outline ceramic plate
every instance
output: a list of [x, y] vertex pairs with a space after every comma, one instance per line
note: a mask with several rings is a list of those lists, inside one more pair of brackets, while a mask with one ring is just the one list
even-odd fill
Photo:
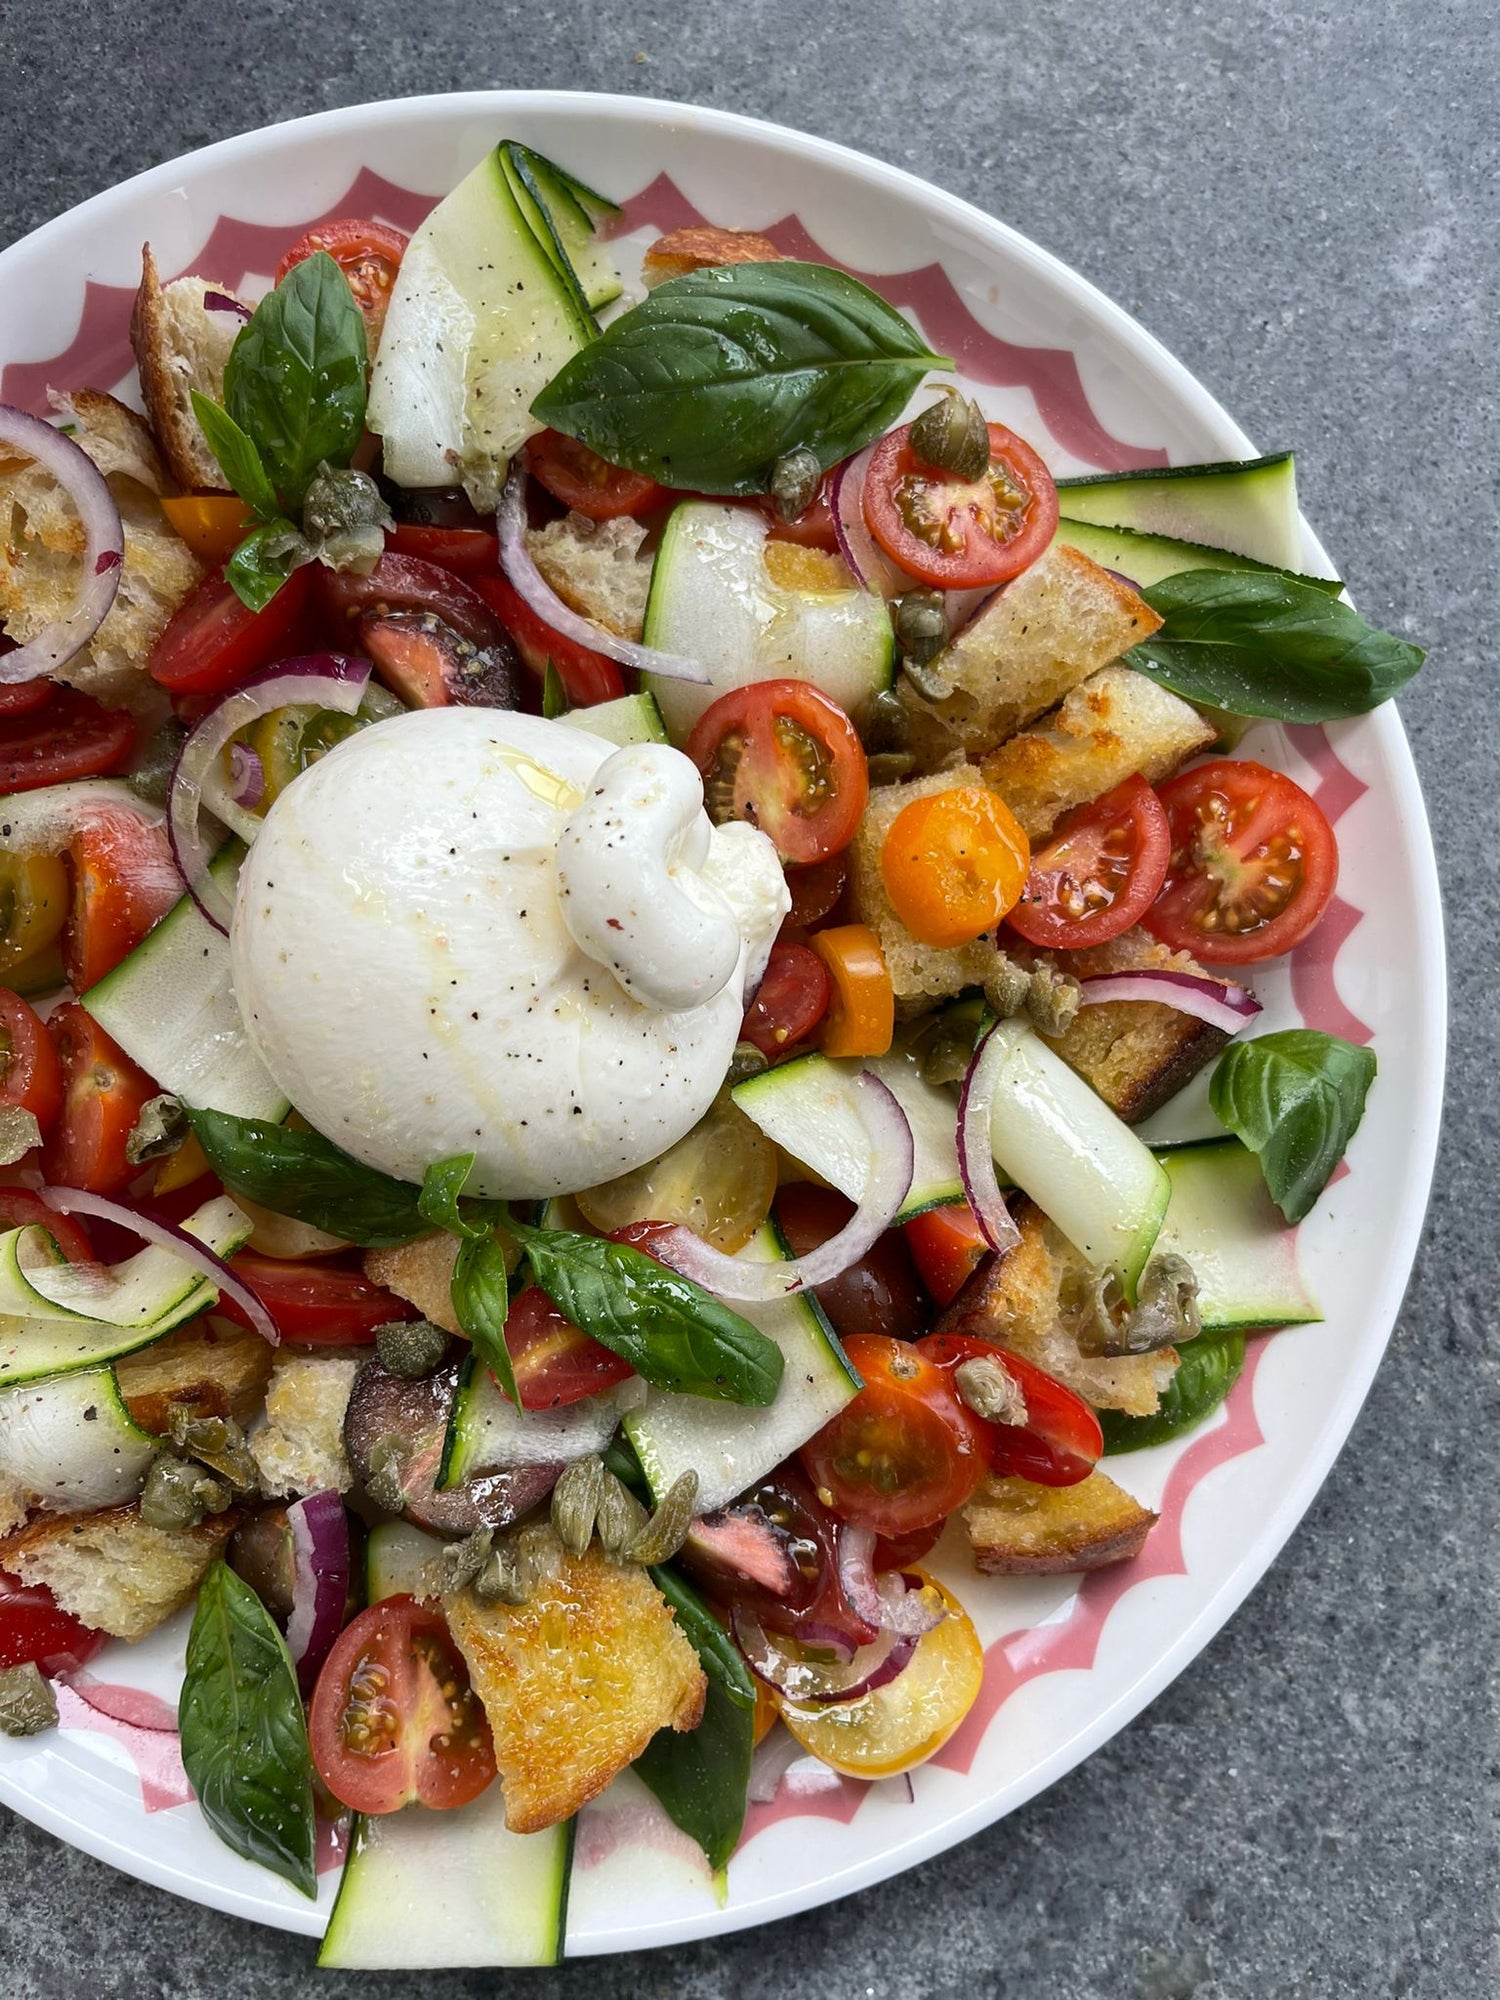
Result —
[[[1324, 1324], [1259, 1340], [1225, 1410], [1201, 1433], [1112, 1463], [1111, 1473], [1163, 1516], [1139, 1560], [1083, 1579], [981, 1580], [959, 1554], [942, 1566], [973, 1613], [988, 1651], [982, 1696], [958, 1735], [911, 1779], [781, 1791], [752, 1809], [742, 1845], [718, 1886], [633, 1780], [622, 1781], [581, 1817], [569, 1913], [570, 1955], [691, 1939], [804, 1910], [924, 1860], [1021, 1805], [1116, 1733], [1192, 1659], [1260, 1578], [1311, 1501], [1361, 1405], [1394, 1321], [1414, 1253], [1433, 1164], [1443, 1065], [1444, 979], [1434, 860], [1411, 758], [1394, 709], [1364, 719], [1324, 729], [1259, 725], [1245, 747], [1310, 787], [1338, 829], [1344, 864], [1337, 900], [1313, 938], [1287, 961], [1257, 970], [1267, 1029], [1303, 1022], [1376, 1046], [1381, 1075], [1344, 1172], [1300, 1230], [1303, 1265], [1327, 1313]], [[1199, 384], [1126, 314], [1041, 249], [977, 210], [890, 167], [809, 137], [719, 113], [620, 97], [493, 93], [422, 99], [337, 111], [232, 139], [151, 171], [73, 210], [0, 256], [0, 399], [44, 411], [48, 386], [134, 390], [126, 328], [144, 238], [165, 274], [189, 270], [257, 291], [290, 241], [317, 219], [370, 214], [410, 229], [499, 137], [523, 138], [625, 203], [622, 268], [634, 278], [640, 249], [655, 231], [698, 220], [764, 231], [784, 250], [847, 265], [916, 319], [935, 350], [951, 354], [989, 412], [1031, 439], [1059, 474], [1248, 456], [1256, 448]], [[323, 1929], [337, 1877], [332, 1839], [317, 1905], [220, 1847], [188, 1801], [172, 1722], [186, 1618], [135, 1650], [113, 1645], [90, 1666], [91, 1685], [62, 1692], [62, 1728], [43, 1739], [0, 1743], [0, 1798], [49, 1830], [140, 1878], [233, 1913], [314, 1935]], [[1328, 568], [1309, 530], [1304, 568]]]

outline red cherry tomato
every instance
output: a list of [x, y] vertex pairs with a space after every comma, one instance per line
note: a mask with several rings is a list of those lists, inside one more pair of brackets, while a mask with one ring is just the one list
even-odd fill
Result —
[[795, 521], [786, 522], [769, 498], [760, 503], [770, 518], [770, 539], [788, 541], [804, 546], [816, 548], [828, 553], [837, 553], [839, 547], [831, 506], [831, 485], [833, 475], [831, 471], [824, 475], [810, 504]]
[[0, 1670], [33, 1662], [45, 1676], [53, 1677], [76, 1671], [100, 1649], [107, 1636], [86, 1626], [58, 1606], [50, 1591], [43, 1585], [25, 1585], [18, 1579], [0, 1570]]
[[926, 1288], [938, 1305], [949, 1305], [989, 1252], [989, 1245], [967, 1200], [930, 1208], [902, 1225], [902, 1233]]
[[863, 509], [870, 532], [893, 561], [919, 581], [949, 590], [1000, 584], [1019, 574], [1040, 556], [1052, 540], [1059, 516], [1056, 489], [1045, 465], [1029, 444], [999, 423], [989, 427], [991, 457], [988, 471], [975, 481], [964, 481], [927, 464], [910, 445], [911, 425], [890, 432], [874, 447], [865, 478]]
[[0, 714], [0, 794], [36, 789], [75, 780], [113, 773], [124, 768], [135, 741], [136, 725], [130, 714], [106, 709], [81, 690], [46, 682], [49, 691], [45, 703]]
[[252, 611], [235, 593], [219, 569], [210, 573], [182, 604], [157, 639], [147, 664], [153, 679], [175, 696], [217, 696], [228, 692], [258, 670], [298, 651], [316, 565], [305, 565], [292, 573], [261, 612]]
[[60, 1118], [44, 1142], [41, 1165], [48, 1181], [106, 1195], [119, 1194], [138, 1170], [126, 1160], [126, 1145], [144, 1105], [159, 1089], [77, 1003], [67, 1003], [51, 1014], [47, 1026], [62, 1073], [64, 1097]]
[[1136, 774], [1103, 796], [1064, 815], [1044, 847], [1033, 853], [1027, 883], [1005, 922], [1033, 945], [1050, 949], [1082, 949], [1099, 945], [1119, 936], [1139, 922], [1159, 892], [1166, 875], [1172, 844], [1165, 812], [1155, 792]]
[[587, 707], [619, 697], [626, 690], [620, 668], [613, 660], [553, 630], [522, 598], [503, 574], [477, 579], [477, 587], [484, 600], [509, 633], [528, 668], [541, 680], [550, 661], [556, 668], [570, 703], [576, 707]]
[[486, 1713], [470, 1682], [467, 1667], [439, 1611], [403, 1594], [379, 1602], [358, 1615], [337, 1640], [320, 1673], [310, 1706], [309, 1729], [313, 1761], [325, 1788], [344, 1805], [364, 1814], [387, 1814], [414, 1802], [436, 1810], [462, 1807], [483, 1792], [495, 1776], [493, 1745]]
[[478, 648], [493, 645], [501, 637], [496, 619], [472, 585], [436, 564], [405, 555], [386, 553], [368, 575], [328, 570], [317, 564], [317, 595], [339, 644], [357, 646], [359, 623], [366, 614], [408, 611], [431, 612]]
[[741, 1024], [741, 1039], [749, 1042], [770, 1060], [783, 1055], [811, 1036], [828, 1009], [831, 991], [829, 975], [820, 957], [803, 944], [779, 940], [772, 949], [765, 974]]
[[[927, 1303], [911, 1257], [899, 1231], [887, 1231], [866, 1255], [830, 1281], [815, 1288], [814, 1295], [841, 1339], [858, 1334], [876, 1334], [904, 1340], [915, 1338], [930, 1321]], [[793, 1255], [803, 1256], [836, 1234], [854, 1212], [854, 1204], [838, 1191], [802, 1182], [786, 1184], [777, 1192], [775, 1217]]]
[[859, 823], [868, 795], [868, 768], [856, 730], [843, 709], [804, 680], [774, 679], [734, 689], [714, 701], [694, 727], [685, 749], [704, 777], [709, 812], [717, 822], [736, 817], [760, 828], [773, 840], [784, 862], [802, 865], [821, 861], [847, 847]]
[[[48, 1230], [67, 1261], [77, 1263], [95, 1262], [97, 1258], [96, 1249], [81, 1222], [52, 1209], [34, 1193], [18, 1187], [0, 1187], [0, 1231], [36, 1224]], [[126, 1254], [140, 1247], [139, 1239], [131, 1238]]]
[[[44, 706], [50, 698], [56, 684], [44, 675], [28, 681], [0, 684], [0, 718], [25, 713]], [[0, 657], [17, 649], [17, 642], [0, 632]]]
[[1025, 1401], [1025, 1425], [983, 1423], [982, 1428], [988, 1435], [990, 1470], [1002, 1476], [1019, 1476], [1040, 1484], [1063, 1486], [1080, 1482], [1092, 1471], [1103, 1451], [1102, 1431], [1096, 1413], [1077, 1394], [1020, 1355], [980, 1337], [961, 1333], [933, 1334], [916, 1343], [918, 1351], [935, 1366], [949, 1374], [963, 1361], [993, 1355], [1015, 1379]]
[[59, 1115], [63, 1096], [62, 1073], [53, 1044], [43, 1021], [24, 999], [9, 989], [0, 988], [0, 1103], [31, 1112], [45, 1136]]
[[115, 968], [181, 897], [184, 886], [173, 861], [166, 830], [125, 811], [100, 817], [76, 835], [69, 847], [72, 882], [71, 911], [63, 947], [64, 966], [74, 992], [83, 993]]
[[345, 218], [314, 226], [286, 253], [274, 274], [277, 285], [297, 263], [322, 250], [332, 256], [342, 269], [366, 323], [369, 350], [372, 357], [379, 340], [396, 277], [408, 243], [407, 234], [393, 227], [367, 218]]
[[512, 1301], [506, 1319], [505, 1335], [515, 1372], [522, 1409], [535, 1410], [567, 1406], [604, 1391], [628, 1379], [634, 1372], [631, 1365], [569, 1321], [537, 1285], [525, 1287]]
[[1277, 956], [1294, 948], [1318, 923], [1336, 888], [1339, 860], [1334, 830], [1314, 800], [1288, 777], [1250, 760], [1220, 759], [1183, 772], [1159, 788], [1170, 829], [1171, 854], [1162, 891], [1140, 920], [1150, 933], [1172, 948], [1187, 951], [1204, 963], [1243, 964]]
[[790, 867], [785, 870], [787, 885], [792, 897], [792, 905], [783, 926], [783, 932], [807, 931], [832, 915], [844, 891], [848, 876], [847, 855], [835, 854], [822, 861], [801, 867]]
[[547, 429], [527, 442], [525, 449], [527, 467], [540, 482], [563, 505], [596, 520], [642, 514], [665, 497], [665, 489], [648, 477], [611, 464], [576, 439]]
[[438, 526], [409, 522], [401, 522], [386, 534], [386, 548], [393, 554], [420, 560], [462, 575], [493, 574], [498, 568], [498, 539], [495, 533], [478, 528]]
[[[230, 1267], [260, 1300], [286, 1340], [306, 1344], [363, 1345], [372, 1344], [377, 1327], [418, 1317], [418, 1308], [367, 1279], [357, 1268], [314, 1260], [287, 1260], [241, 1251], [230, 1260]], [[226, 1294], [216, 1310], [241, 1325], [250, 1326], [248, 1315]]]

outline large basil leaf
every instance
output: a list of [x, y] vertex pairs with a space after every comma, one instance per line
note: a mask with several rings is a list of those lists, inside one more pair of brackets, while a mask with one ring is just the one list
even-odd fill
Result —
[[1317, 586], [1283, 571], [1205, 570], [1179, 572], [1140, 593], [1164, 621], [1159, 630], [1125, 654], [1125, 663], [1185, 698], [1245, 716], [1267, 716], [1293, 722], [1317, 722], [1364, 713], [1392, 697], [1421, 668], [1423, 649], [1367, 624], [1355, 611]]
[[193, 1109], [187, 1115], [212, 1169], [232, 1192], [237, 1189], [259, 1205], [323, 1229], [365, 1247], [381, 1247], [408, 1242], [431, 1228], [421, 1211], [419, 1189], [361, 1165], [318, 1133], [206, 1109]]
[[202, 1584], [188, 1642], [179, 1713], [183, 1765], [207, 1821], [231, 1850], [276, 1872], [312, 1898], [318, 1893], [314, 1861], [315, 1819], [311, 1761], [305, 1718], [293, 1666], [280, 1632], [256, 1593], [221, 1560], [212, 1565]]
[[1155, 1445], [1196, 1427], [1221, 1405], [1240, 1373], [1245, 1360], [1245, 1334], [1238, 1331], [1201, 1334], [1182, 1346], [1180, 1365], [1161, 1396], [1158, 1411], [1148, 1416], [1130, 1416], [1118, 1411], [1105, 1410], [1098, 1412], [1106, 1454], [1123, 1453]]
[[643, 472], [674, 488], [726, 494], [764, 493], [778, 458], [801, 446], [827, 469], [890, 427], [928, 370], [953, 364], [930, 353], [911, 324], [859, 281], [824, 265], [787, 261], [699, 270], [664, 283], [571, 359], [531, 406], [541, 421], [586, 443], [610, 462]]
[[628, 1361], [647, 1383], [671, 1391], [763, 1407], [775, 1398], [784, 1359], [778, 1346], [749, 1322], [698, 1285], [663, 1267], [634, 1247], [573, 1232], [535, 1228], [507, 1219], [506, 1225], [526, 1249], [532, 1277], [566, 1318]]
[[701, 1846], [712, 1870], [724, 1867], [734, 1850], [744, 1823], [753, 1748], [755, 1689], [746, 1664], [724, 1628], [693, 1589], [671, 1569], [655, 1568], [650, 1572], [699, 1655], [707, 1680], [705, 1707], [699, 1725], [690, 1732], [661, 1729], [637, 1759], [634, 1768], [676, 1824]]
[[1309, 1212], [1346, 1150], [1361, 1121], [1378, 1064], [1372, 1050], [1319, 1031], [1296, 1028], [1232, 1044], [1220, 1058], [1210, 1083], [1210, 1102], [1216, 1117], [1258, 1155], [1267, 1187], [1289, 1223], [1296, 1223]]

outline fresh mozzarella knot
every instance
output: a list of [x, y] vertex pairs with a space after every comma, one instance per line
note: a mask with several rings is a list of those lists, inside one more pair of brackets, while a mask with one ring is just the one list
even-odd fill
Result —
[[726, 988], [740, 968], [744, 941], [730, 901], [700, 873], [710, 854], [713, 831], [703, 807], [702, 779], [687, 757], [663, 744], [638, 744], [619, 749], [600, 765], [584, 803], [567, 819], [556, 845], [556, 877], [562, 917], [576, 945], [590, 958], [609, 969], [631, 998], [666, 1012], [705, 1005]]

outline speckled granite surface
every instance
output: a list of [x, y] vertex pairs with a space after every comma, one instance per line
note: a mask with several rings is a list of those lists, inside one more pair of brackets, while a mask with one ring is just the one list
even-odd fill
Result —
[[[767, 1932], [545, 1975], [450, 1977], [443, 1992], [754, 2000], [1026, 1995], [1028, 2000], [1490, 1999], [1500, 1988], [1500, 1743], [1494, 1432], [1500, 1406], [1496, 1287], [1500, 763], [1487, 626], [1500, 551], [1496, 520], [1500, 45], [1489, 0], [1362, 0], [1358, 6], [1171, 0], [849, 5], [551, 0], [450, 0], [437, 10], [369, 0], [353, 10], [246, 0], [229, 9], [164, 0], [5, 0], [0, 23], [0, 242], [141, 167], [233, 131], [328, 105], [481, 84], [641, 91], [759, 113], [884, 155], [988, 207], [1068, 260], [1141, 317], [1267, 448], [1295, 442], [1305, 505], [1367, 612], [1431, 646], [1430, 667], [1403, 703], [1438, 838], [1450, 924], [1455, 1040], [1443, 1154], [1422, 1255], [1391, 1351], [1353, 1438], [1304, 1525], [1237, 1619], [1133, 1726], [1054, 1790], [992, 1831], [896, 1882]], [[246, 1926], [146, 1889], [0, 1813], [0, 1992], [7, 2000], [156, 1995], [274, 2000], [331, 1990], [303, 1941]], [[408, 2000], [437, 1980], [366, 1978], [359, 1989]]]

